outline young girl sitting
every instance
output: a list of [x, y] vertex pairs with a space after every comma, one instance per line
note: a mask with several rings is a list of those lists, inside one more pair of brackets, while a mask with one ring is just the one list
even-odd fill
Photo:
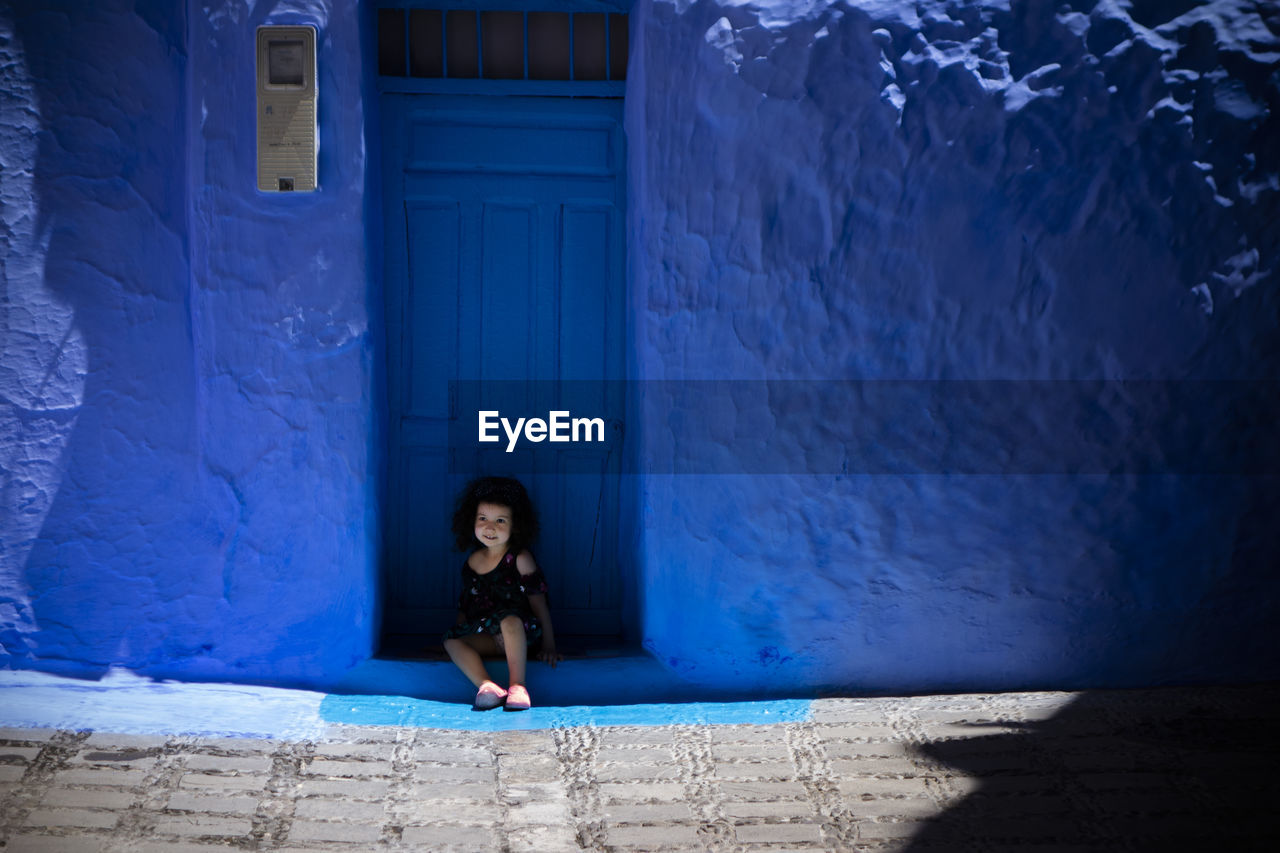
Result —
[[[479, 688], [472, 708], [485, 711], [502, 705], [507, 712], [529, 709], [530, 699], [524, 683], [528, 646], [541, 638], [540, 658], [554, 667], [559, 660], [546, 594], [547, 584], [527, 547], [537, 537], [538, 525], [536, 512], [523, 486], [512, 478], [488, 477], [472, 481], [458, 498], [451, 525], [458, 549], [471, 552], [462, 567], [462, 587], [456, 624], [444, 633], [444, 647], [457, 667]], [[509, 668], [509, 687], [505, 690], [490, 679], [482, 659], [484, 654], [504, 654]]]

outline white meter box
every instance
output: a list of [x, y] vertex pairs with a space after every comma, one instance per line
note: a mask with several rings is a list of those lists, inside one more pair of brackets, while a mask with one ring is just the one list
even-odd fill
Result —
[[310, 26], [262, 26], [257, 29], [257, 189], [266, 192], [312, 191], [317, 188], [317, 124], [316, 29]]

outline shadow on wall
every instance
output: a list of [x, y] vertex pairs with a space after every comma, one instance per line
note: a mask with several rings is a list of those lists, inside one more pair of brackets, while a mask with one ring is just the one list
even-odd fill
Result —
[[988, 735], [935, 741], [920, 750], [939, 765], [945, 790], [949, 770], [963, 774], [977, 786], [914, 837], [906, 850], [1092, 850], [1169, 851], [1218, 849], [1232, 851], [1274, 849], [1274, 809], [1280, 790], [1275, 768], [1280, 758], [1280, 687], [1235, 691], [1229, 688], [1181, 692], [1084, 694], [1049, 719], [1018, 724], [1022, 730]]
[[[1, 153], [24, 184], [6, 200], [6, 218], [22, 222], [27, 234], [7, 258], [4, 392], [0, 415], [17, 426], [0, 432], [0, 455], [21, 462], [2, 509], [21, 518], [18, 541], [2, 552], [4, 589], [0, 593], [3, 653], [11, 662], [99, 675], [112, 663], [140, 664], [198, 652], [207, 638], [192, 630], [174, 630], [157, 654], [157, 626], [174, 620], [172, 603], [197, 594], [216, 604], [222, 593], [216, 572], [199, 571], [192, 539], [216, 540], [191, 462], [195, 431], [185, 183], [179, 152], [183, 150], [185, 14], [180, 4], [110, 3], [77, 5], [50, 3], [19, 4], [4, 23], [13, 36], [4, 49], [26, 67], [22, 104], [6, 103], [6, 143], [17, 126], [27, 134]], [[122, 97], [132, 98], [127, 112], [117, 105]], [[195, 589], [202, 575], [215, 581]]]

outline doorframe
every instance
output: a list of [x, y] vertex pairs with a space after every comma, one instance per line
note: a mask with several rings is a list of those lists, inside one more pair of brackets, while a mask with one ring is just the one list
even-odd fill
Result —
[[[498, 80], [391, 77], [378, 74], [377, 11], [388, 8], [487, 11], [544, 11], [630, 14], [634, 0], [487, 0], [481, 3], [464, 0], [361, 0], [361, 84], [364, 97], [363, 138], [365, 149], [365, 232], [370, 275], [368, 303], [376, 369], [372, 375], [374, 407], [370, 440], [370, 470], [376, 478], [374, 516], [376, 592], [371, 620], [375, 650], [384, 643], [384, 603], [387, 592], [387, 507], [389, 499], [389, 420], [386, 282], [385, 165], [382, 160], [382, 96], [388, 94], [457, 95], [500, 98], [513, 96], [587, 97], [623, 100], [622, 138], [627, 139], [628, 111], [625, 102], [633, 87], [634, 30], [629, 30], [627, 80], [615, 81]], [[629, 474], [625, 466], [636, 463], [635, 431], [626, 444], [618, 498], [617, 561], [622, 601], [620, 614], [624, 646], [635, 651], [642, 648], [641, 538], [638, 524], [643, 478], [636, 467]], [[631, 185], [635, 170], [635, 150], [628, 140], [623, 166], [626, 190], [623, 235], [623, 360], [627, 380], [636, 379], [635, 331], [630, 309], [634, 288], [632, 247], [636, 209]], [[629, 424], [637, 424], [629, 394], [624, 415]]]

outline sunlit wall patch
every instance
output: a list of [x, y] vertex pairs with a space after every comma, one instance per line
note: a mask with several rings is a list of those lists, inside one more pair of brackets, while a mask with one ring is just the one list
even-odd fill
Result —
[[38, 628], [29, 602], [25, 569], [28, 554], [59, 491], [64, 471], [64, 455], [82, 405], [89, 360], [87, 342], [77, 323], [74, 307], [45, 281], [50, 228], [41, 228], [41, 202], [35, 184], [38, 138], [44, 126], [37, 90], [28, 73], [24, 46], [11, 21], [0, 19], [0, 142], [0, 194], [4, 210], [0, 236], [0, 502], [0, 631], [6, 638], [6, 651], [18, 655], [22, 639]]

